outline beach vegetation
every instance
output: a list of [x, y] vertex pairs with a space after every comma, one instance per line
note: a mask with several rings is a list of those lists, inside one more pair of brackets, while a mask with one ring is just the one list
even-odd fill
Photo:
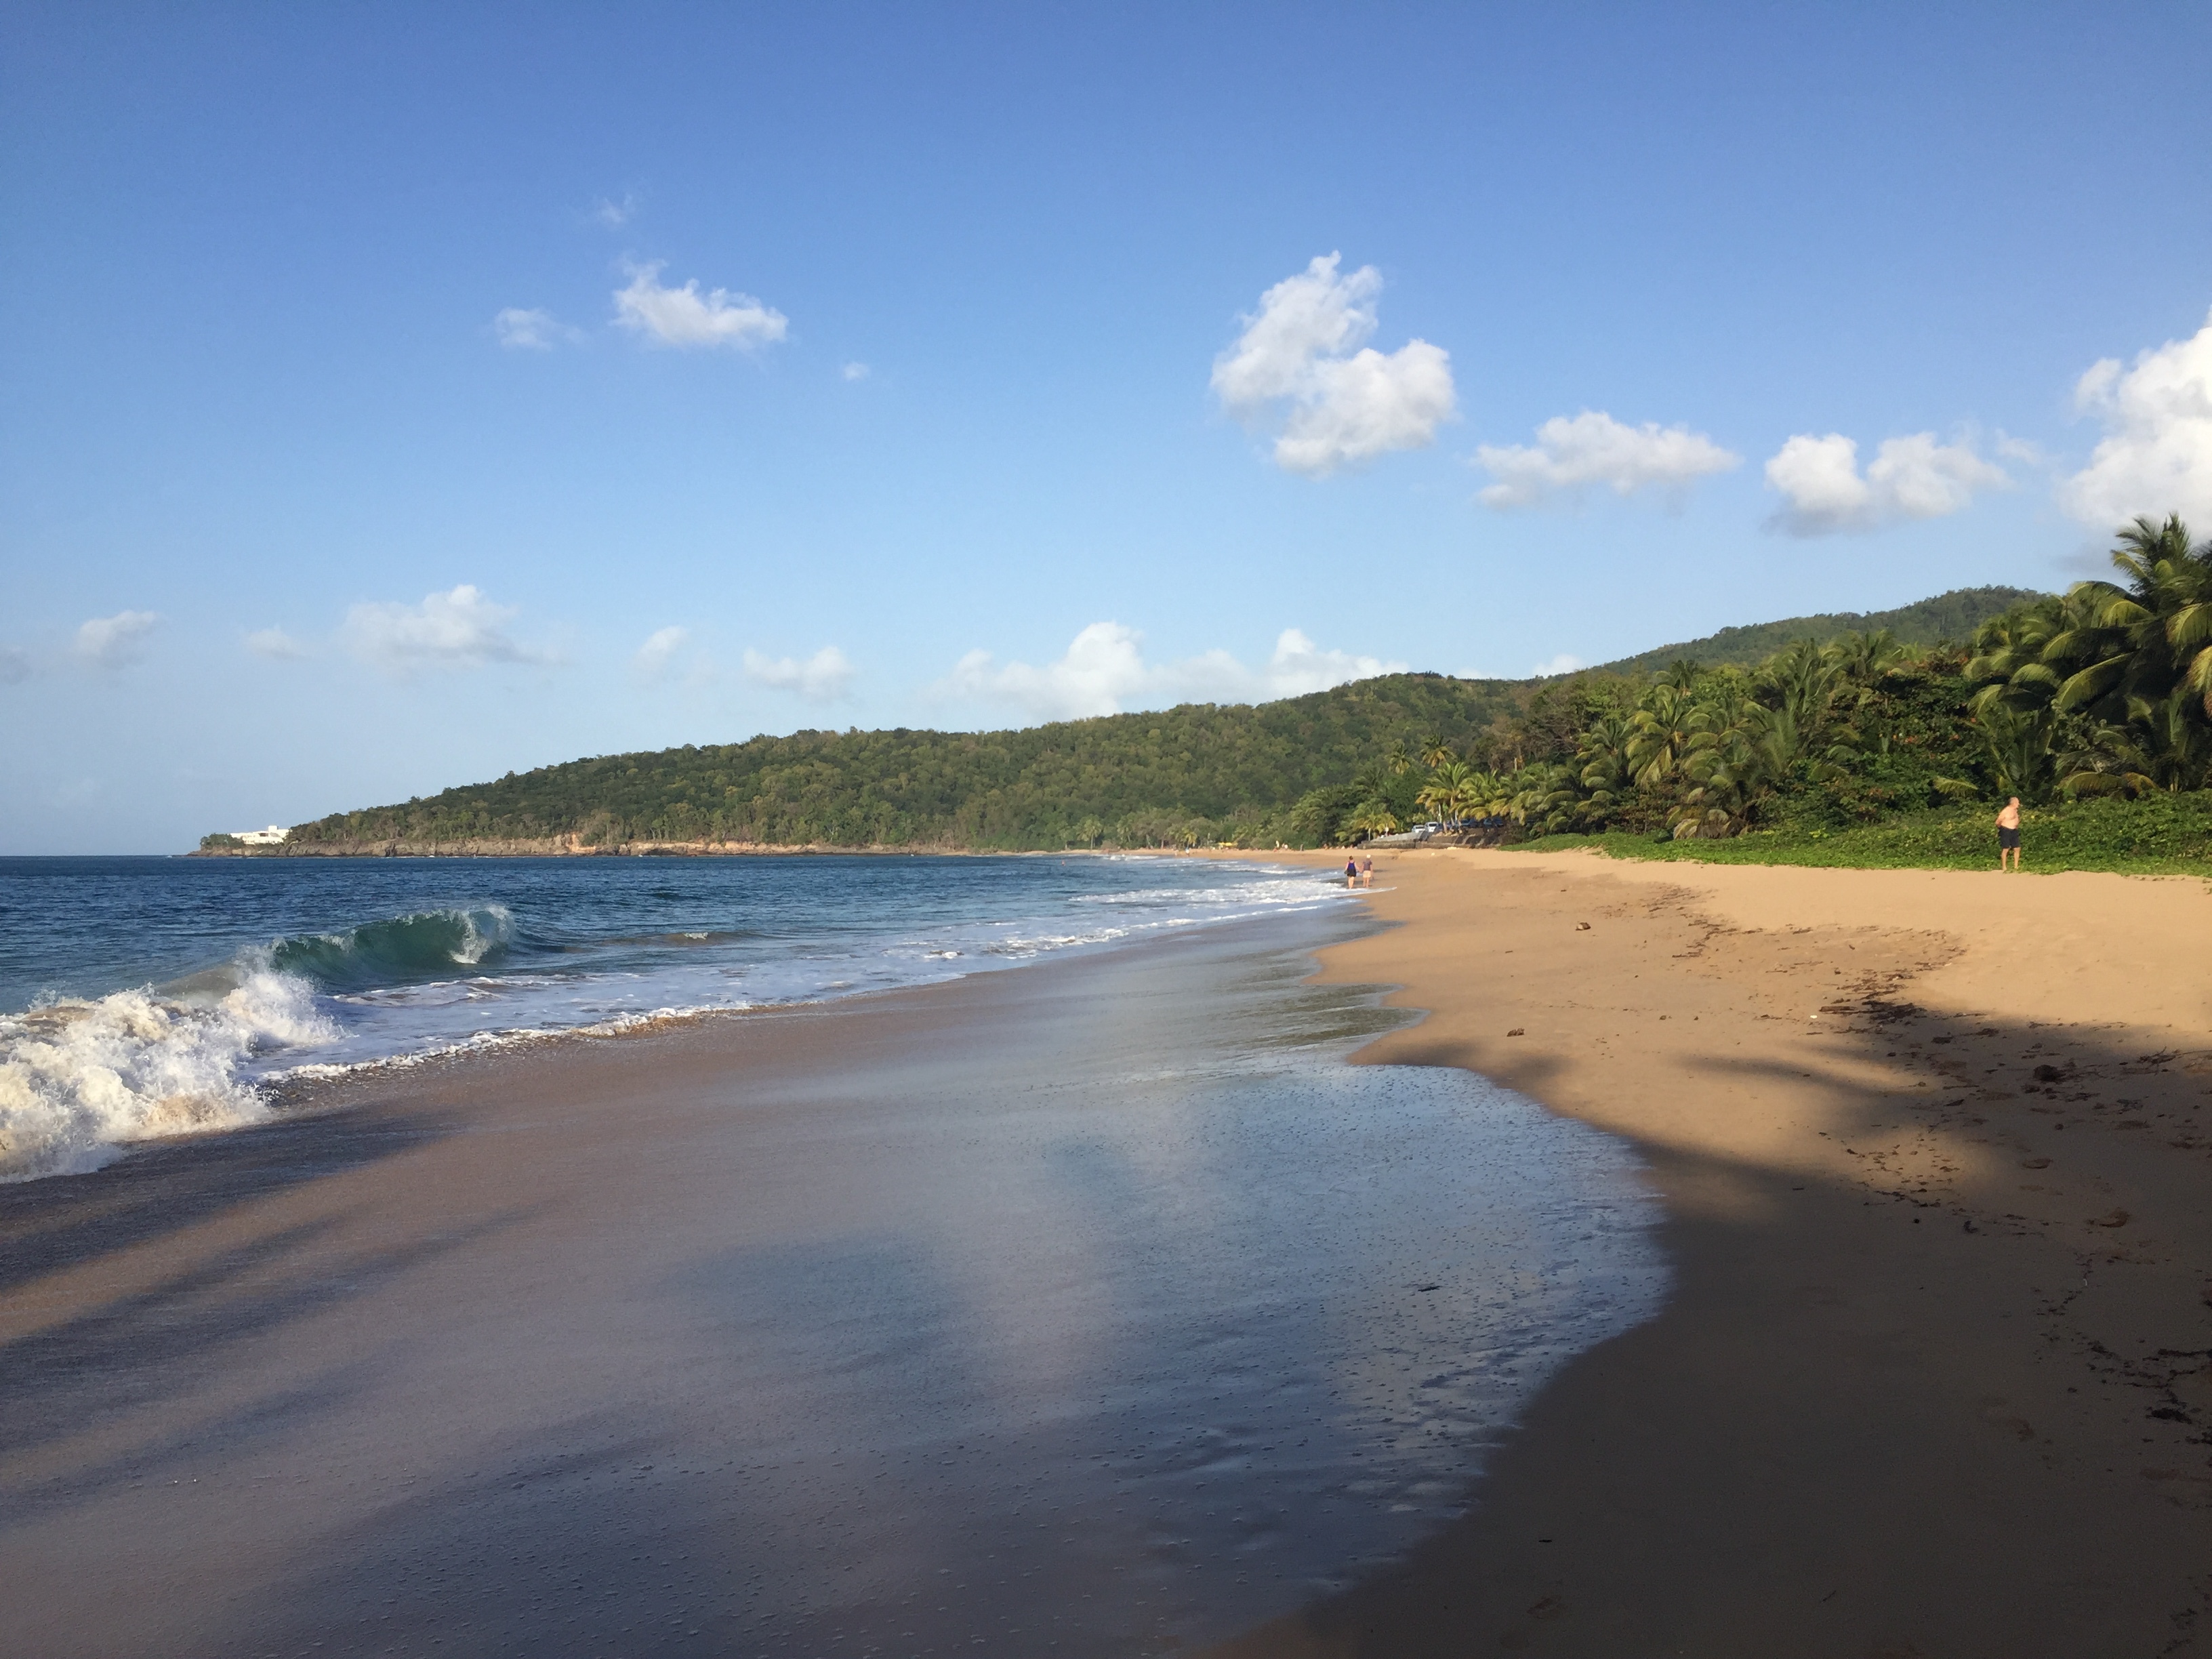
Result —
[[[1534, 847], [1590, 843], [1612, 853], [1790, 862], [1988, 864], [1988, 806], [2015, 794], [2027, 805], [2039, 867], [2187, 867], [2204, 857], [2203, 808], [2212, 785], [2212, 543], [2193, 543], [2182, 520], [2138, 519], [2118, 532], [2111, 559], [2120, 580], [2079, 582], [2065, 594], [2032, 596], [1979, 623], [1969, 644], [1913, 647], [1881, 630], [1796, 641], [1751, 667], [1677, 659], [1651, 678], [1590, 674], [1562, 688], [1561, 701], [1582, 716], [1570, 752], [1556, 730], [1534, 722], [1504, 737], [1514, 751], [1509, 812]], [[1449, 759], [1435, 763], [1431, 787], [1443, 789], [1455, 775]]]
[[[2009, 589], [1962, 590], [1834, 632], [1735, 629], [1639, 658], [1632, 672], [1602, 669], [1519, 682], [1400, 673], [1264, 705], [1198, 705], [1000, 732], [818, 732], [577, 761], [297, 826], [289, 850], [797, 846], [1034, 850], [1347, 845], [1431, 819], [1523, 845], [1582, 836], [1606, 847], [1813, 848], [1826, 860], [1845, 846], [1880, 853], [1861, 830], [1966, 821], [2014, 793], [2039, 812], [2203, 791], [2212, 762], [2212, 555], [2172, 519], [2135, 523], [2117, 538], [2114, 580], [2079, 584], [2063, 596]], [[1930, 629], [1956, 623], [1960, 638], [1931, 637]], [[1930, 830], [1894, 843], [1919, 848]]]

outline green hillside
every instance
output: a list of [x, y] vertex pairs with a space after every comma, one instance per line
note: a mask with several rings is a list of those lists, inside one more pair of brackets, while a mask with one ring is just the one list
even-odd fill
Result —
[[1664, 646], [1601, 666], [1601, 671], [1625, 674], [1660, 672], [1679, 660], [1692, 659], [1706, 665], [1754, 665], [1799, 639], [1811, 637], [1823, 645], [1846, 633], [1871, 633], [1886, 629], [1901, 644], [1923, 646], [1969, 641], [1981, 623], [2022, 602], [2045, 597], [2033, 591], [2002, 586], [1957, 589], [1901, 608], [1872, 613], [1830, 613], [1723, 629], [1704, 638]]
[[[1735, 629], [1570, 677], [1516, 682], [1401, 673], [1264, 705], [1200, 705], [989, 732], [810, 731], [726, 744], [589, 758], [301, 825], [273, 855], [342, 851], [641, 849], [646, 843], [929, 847], [1006, 850], [1237, 841], [1252, 846], [1332, 844], [1433, 817], [1475, 819], [1498, 834], [1597, 833], [1717, 839], [1781, 830], [1817, 836], [2009, 790], [2035, 805], [2090, 794], [2202, 790], [2212, 741], [2170, 647], [2112, 631], [2105, 585], [2084, 584], [2065, 599], [1999, 587], [1960, 590], [1888, 612], [1810, 617]], [[2133, 580], [2136, 611], [2193, 616], [2183, 601], [2212, 575], [2212, 552], [2191, 551], [2179, 525], [2126, 532], [2162, 549], [2160, 576]], [[2056, 691], [2088, 650], [2099, 675], [2133, 661], [2121, 679]], [[249, 851], [211, 836], [205, 851]]]
[[290, 846], [534, 839], [574, 834], [597, 846], [637, 841], [738, 841], [781, 844], [912, 845], [1012, 849], [1101, 843], [1141, 845], [1197, 837], [1287, 836], [1289, 808], [1317, 787], [1341, 783], [1396, 739], [1474, 746], [1494, 721], [1514, 715], [1528, 692], [1517, 684], [1404, 673], [1263, 705], [1198, 705], [993, 732], [811, 731], [736, 744], [578, 760], [396, 805], [335, 815], [295, 829]]

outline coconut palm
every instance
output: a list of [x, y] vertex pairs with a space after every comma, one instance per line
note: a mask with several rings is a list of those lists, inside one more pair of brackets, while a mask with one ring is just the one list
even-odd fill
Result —
[[1356, 808], [1346, 822], [1346, 828], [1354, 834], [1362, 837], [1395, 833], [1401, 826], [1387, 802], [1371, 798]]
[[1556, 763], [1540, 763], [1516, 769], [1509, 780], [1514, 790], [1505, 803], [1506, 812], [1516, 822], [1541, 835], [1577, 828], [1577, 811], [1580, 802], [1572, 766]]
[[1887, 674], [1910, 663], [1916, 654], [1914, 649], [1898, 641], [1888, 629], [1869, 633], [1850, 632], [1839, 636], [1823, 649], [1823, 653], [1860, 687], [1873, 687]]
[[2126, 580], [2077, 583], [2068, 597], [2079, 604], [2075, 624], [2049, 643], [2045, 658], [2070, 670], [2057, 695], [2059, 708], [2124, 720], [2130, 698], [2155, 703], [2184, 682], [2194, 687], [2212, 676], [2202, 658], [2212, 635], [2212, 543], [2191, 549], [2185, 524], [2173, 514], [2161, 526], [2142, 516], [2120, 532], [2110, 558]]
[[1467, 763], [1455, 757], [1438, 763], [1415, 799], [1418, 803], [1443, 819], [1459, 817], [1462, 800], [1472, 793], [1469, 787], [1475, 773]]
[[1471, 770], [1464, 792], [1457, 805], [1457, 815], [1463, 818], [1470, 817], [1493, 817], [1507, 816], [1516, 786], [1509, 777], [1496, 772], [1477, 769]]
[[1973, 653], [1964, 668], [1965, 676], [1981, 688], [1973, 699], [1977, 709], [2000, 697], [2015, 709], [2045, 707], [2055, 698], [2064, 677], [2045, 659], [2052, 641], [2089, 618], [2086, 605], [2051, 596], [2020, 605], [1983, 623], [1974, 635]]
[[1838, 780], [1860, 757], [1850, 743], [1811, 736], [1803, 731], [1790, 702], [1777, 708], [1753, 702], [1724, 723], [1710, 709], [1695, 735], [1681, 770], [1689, 783], [1669, 817], [1676, 836], [1717, 838], [1747, 829], [1770, 798], [1801, 780], [1815, 785]]
[[1625, 802], [1633, 793], [1635, 785], [1630, 754], [1636, 735], [1629, 717], [1616, 710], [1607, 710], [1597, 716], [1582, 734], [1577, 744], [1577, 758], [1583, 763], [1577, 781], [1591, 805], [1603, 812]]
[[[1972, 703], [1989, 741], [2009, 752], [1993, 767], [2036, 788], [2044, 781], [2026, 749], [2038, 732], [2059, 749], [2054, 772], [2069, 795], [2205, 787], [2207, 722], [2212, 720], [2212, 544], [2193, 545], [2179, 514], [2161, 524], [2141, 516], [2120, 532], [2111, 560], [2125, 580], [2079, 582], [2061, 599], [2043, 601], [1984, 626], [1968, 675], [1986, 682]], [[2027, 724], [1990, 716], [2000, 701], [2015, 716], [2078, 716]]]
[[2021, 706], [1999, 696], [1988, 696], [1976, 705], [1976, 721], [1999, 794], [2016, 795], [2030, 803], [2044, 800], [2048, 795], [2053, 775], [2052, 740], [2057, 720], [2051, 704]]
[[1662, 790], [1674, 780], [1679, 762], [1687, 751], [1695, 733], [1698, 702], [1691, 693], [1669, 684], [1661, 684], [1647, 691], [1628, 720], [1630, 733], [1626, 755], [1630, 776], [1637, 786], [1646, 790]]
[[1758, 678], [1760, 689], [1788, 711], [1796, 729], [1808, 738], [1820, 733], [1827, 724], [1832, 706], [1845, 684], [1844, 666], [1811, 638], [1797, 640], [1761, 665]]

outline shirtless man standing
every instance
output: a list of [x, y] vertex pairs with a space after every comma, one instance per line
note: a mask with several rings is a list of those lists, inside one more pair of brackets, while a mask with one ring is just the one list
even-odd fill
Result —
[[2001, 872], [2008, 868], [2014, 873], [2020, 870], [2021, 811], [2020, 799], [2014, 795], [1996, 817], [1998, 840]]

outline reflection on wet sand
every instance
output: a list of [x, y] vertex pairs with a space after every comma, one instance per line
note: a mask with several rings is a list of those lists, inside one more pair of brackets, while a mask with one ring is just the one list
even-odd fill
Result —
[[[833, 1010], [721, 1022], [642, 1042], [519, 1056], [357, 1083], [331, 1114], [0, 1194], [0, 1237], [58, 1240], [4, 1304], [5, 1596], [48, 1654], [210, 1651], [418, 1651], [434, 1637], [472, 1652], [1153, 1652], [1227, 1633], [1342, 1583], [1457, 1513], [1479, 1455], [1532, 1383], [1561, 1358], [1648, 1314], [1661, 1288], [1631, 1167], [1615, 1144], [1461, 1073], [1335, 1064], [1355, 1042], [1397, 1021], [1364, 992], [1302, 984], [1310, 951], [1358, 919], [1289, 917]], [[159, 1237], [123, 1228], [104, 1192], [122, 1185], [137, 1217], [190, 1193], [190, 1214]], [[264, 1136], [289, 1137], [282, 1178], [270, 1174]]]

